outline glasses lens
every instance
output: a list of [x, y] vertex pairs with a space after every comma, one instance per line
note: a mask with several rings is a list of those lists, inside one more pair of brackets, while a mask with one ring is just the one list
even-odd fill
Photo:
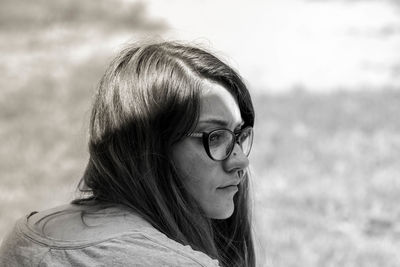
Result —
[[249, 155], [252, 146], [253, 138], [253, 131], [251, 127], [250, 127], [243, 129], [237, 138], [237, 141], [240, 145], [244, 154], [247, 156]]
[[231, 151], [234, 144], [233, 139], [234, 141], [234, 135], [230, 132], [226, 130], [217, 130], [211, 133], [210, 134], [208, 140], [209, 144], [209, 148], [211, 156], [216, 160], [222, 160], [226, 158], [227, 156]]

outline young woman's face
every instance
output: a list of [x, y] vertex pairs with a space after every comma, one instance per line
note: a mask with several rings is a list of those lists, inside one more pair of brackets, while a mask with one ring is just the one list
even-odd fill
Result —
[[[192, 195], [209, 218], [218, 219], [225, 219], [231, 216], [234, 210], [233, 196], [238, 192], [238, 185], [241, 181], [245, 170], [249, 163], [248, 158], [243, 153], [239, 145], [236, 143], [232, 152], [228, 158], [222, 161], [214, 161], [208, 155], [203, 145], [202, 138], [194, 137], [188, 137], [176, 144], [173, 149], [173, 159], [179, 171], [183, 178], [183, 182], [186, 188]], [[199, 122], [194, 132], [209, 132], [216, 129], [223, 128], [233, 131], [241, 128], [243, 122], [237, 102], [231, 94], [222, 86], [216, 83], [209, 81], [205, 81], [203, 87], [200, 106], [200, 113]]]

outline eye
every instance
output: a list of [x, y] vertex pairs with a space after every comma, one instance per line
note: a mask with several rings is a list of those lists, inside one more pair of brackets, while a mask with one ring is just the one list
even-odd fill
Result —
[[235, 135], [237, 133], [239, 133], [245, 128], [244, 123], [243, 121], [242, 123], [240, 123], [234, 130]]
[[212, 146], [219, 146], [228, 142], [229, 142], [229, 134], [227, 131], [223, 130], [219, 130], [212, 133], [209, 137], [209, 145]]
[[210, 145], [216, 145], [222, 140], [222, 136], [223, 134], [219, 132], [214, 132], [216, 133], [211, 134], [209, 138]]
[[241, 131], [235, 132], [235, 134], [238, 139], [239, 143], [241, 143], [245, 140], [250, 136], [250, 132], [247, 130], [243, 130], [245, 131]]

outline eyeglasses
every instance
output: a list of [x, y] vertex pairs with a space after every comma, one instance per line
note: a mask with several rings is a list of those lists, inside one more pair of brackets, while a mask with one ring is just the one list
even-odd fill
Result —
[[210, 132], [192, 133], [187, 136], [202, 138], [204, 147], [207, 153], [210, 158], [216, 161], [221, 161], [227, 159], [231, 154], [233, 150], [236, 142], [240, 146], [244, 154], [247, 156], [249, 155], [252, 145], [253, 139], [253, 127], [247, 127], [241, 130], [233, 132], [227, 129], [217, 129]]

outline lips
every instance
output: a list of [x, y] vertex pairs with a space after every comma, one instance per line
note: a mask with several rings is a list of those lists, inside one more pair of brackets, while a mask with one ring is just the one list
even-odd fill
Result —
[[222, 187], [218, 187], [218, 189], [225, 189], [237, 187], [238, 185], [233, 184], [233, 185], [224, 186]]
[[223, 189], [231, 187], [237, 187], [240, 183], [242, 180], [242, 179], [246, 172], [244, 171], [246, 170], [239, 170], [237, 173], [238, 178], [239, 178], [238, 180], [233, 178], [231, 181], [231, 183], [218, 187], [218, 189]]
[[221, 192], [225, 194], [230, 194], [238, 192], [239, 189], [237, 185], [228, 185], [230, 186], [221, 187], [217, 188], [218, 192]]
[[238, 186], [240, 183], [240, 181], [235, 181], [237, 182], [232, 183], [222, 186], [218, 187], [218, 189], [224, 189], [232, 187], [238, 187]]

